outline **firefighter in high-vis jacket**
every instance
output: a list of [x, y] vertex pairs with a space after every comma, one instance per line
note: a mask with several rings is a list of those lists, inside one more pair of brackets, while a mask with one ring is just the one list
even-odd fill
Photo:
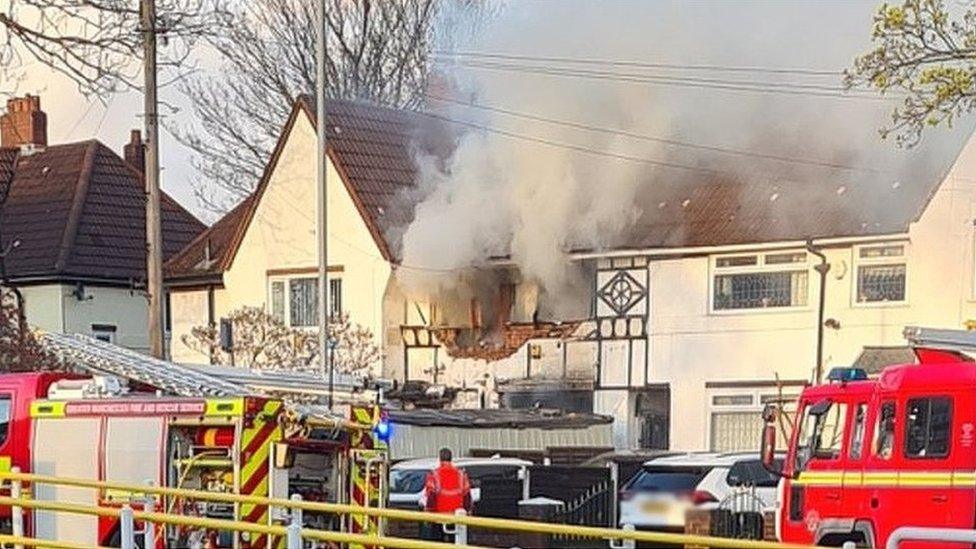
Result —
[[[427, 475], [424, 492], [426, 510], [430, 512], [439, 513], [453, 514], [460, 509], [470, 512], [472, 507], [471, 486], [467, 474], [452, 463], [452, 451], [447, 448], [442, 448], [439, 453], [439, 465]], [[428, 533], [427, 538], [431, 540], [444, 541], [445, 537], [443, 525], [430, 523], [428, 527]]]

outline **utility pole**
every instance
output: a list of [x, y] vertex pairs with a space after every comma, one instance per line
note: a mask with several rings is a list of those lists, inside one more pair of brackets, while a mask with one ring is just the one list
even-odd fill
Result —
[[144, 102], [146, 139], [145, 164], [146, 212], [147, 289], [149, 296], [149, 310], [148, 329], [150, 354], [157, 358], [163, 358], [164, 351], [163, 338], [164, 319], [163, 306], [162, 260], [161, 204], [159, 179], [160, 171], [159, 165], [157, 79], [156, 28], [156, 11], [155, 0], [140, 0], [141, 23], [143, 35], [144, 57]]
[[328, 407], [333, 408], [334, 374], [331, 357], [332, 351], [329, 335], [329, 302], [328, 267], [327, 184], [326, 79], [326, 39], [325, 0], [317, 0], [318, 18], [318, 27], [316, 47], [317, 70], [316, 79], [316, 109], [318, 148], [317, 157], [317, 204], [318, 274], [318, 313], [319, 323], [318, 342], [320, 366], [323, 378], [328, 377], [329, 383]]

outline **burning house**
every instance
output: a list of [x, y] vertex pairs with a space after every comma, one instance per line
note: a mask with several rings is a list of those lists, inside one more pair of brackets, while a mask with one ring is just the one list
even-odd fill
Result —
[[[875, 129], [889, 113], [883, 102], [744, 92], [728, 96], [694, 87], [676, 93], [604, 80], [554, 87], [549, 75], [485, 74], [461, 63], [443, 66], [453, 77], [451, 88], [428, 100], [426, 114], [397, 111], [357, 102], [333, 101], [329, 117], [329, 272], [332, 303], [372, 331], [385, 352], [371, 375], [451, 386], [456, 399], [433, 399], [450, 407], [556, 407], [613, 416], [613, 443], [619, 447], [732, 450], [755, 448], [764, 403], [789, 399], [828, 366], [853, 363], [864, 345], [897, 346], [905, 324], [957, 327], [976, 317], [976, 144], [969, 141], [973, 125], [960, 124], [905, 152], [878, 141]], [[214, 322], [242, 304], [265, 307], [291, 327], [315, 327], [315, 118], [306, 100], [298, 101], [256, 193], [169, 261], [174, 359], [207, 361], [179, 343], [189, 327]], [[531, 51], [575, 51], [579, 36], [592, 36], [591, 44], [647, 47], [650, 51], [611, 51], [606, 58], [654, 58], [648, 28], [667, 36], [667, 18], [648, 13], [624, 18], [612, 7], [523, 6], [516, 21], [501, 15], [470, 45], [473, 51], [504, 51], [514, 32]], [[798, 29], [786, 24], [738, 45], [775, 57]], [[728, 23], [703, 16], [700, 40]], [[855, 50], [841, 48], [826, 65], [844, 65]], [[785, 65], [791, 60], [763, 58], [756, 65]]]

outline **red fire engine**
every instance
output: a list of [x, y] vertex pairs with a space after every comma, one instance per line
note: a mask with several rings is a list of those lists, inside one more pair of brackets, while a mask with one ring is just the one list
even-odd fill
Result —
[[[381, 506], [385, 500], [386, 457], [383, 413], [375, 406], [351, 406], [352, 422], [317, 410], [314, 405], [286, 406], [282, 400], [259, 395], [248, 389], [177, 365], [147, 358], [97, 342], [59, 336], [47, 340], [72, 352], [73, 364], [98, 375], [31, 373], [0, 375], [0, 471], [16, 467], [30, 473], [135, 484], [153, 483], [160, 486], [285, 498], [297, 493], [307, 500], [324, 500]], [[63, 515], [39, 511], [26, 514], [28, 531], [39, 538], [72, 541], [86, 545], [118, 546], [119, 526], [117, 519]], [[169, 513], [270, 524], [287, 517], [263, 505], [221, 503], [168, 497], [154, 503]], [[248, 549], [282, 546], [284, 539], [190, 528], [166, 527], [158, 537], [161, 547], [230, 547]], [[31, 486], [34, 499], [104, 506], [144, 505], [146, 496], [119, 491], [48, 485]], [[339, 528], [338, 517], [306, 512], [302, 522], [308, 527]], [[377, 533], [380, 525], [372, 518], [357, 518], [344, 527], [356, 532]], [[9, 523], [11, 508], [0, 508], [0, 520]]]
[[[870, 379], [862, 369], [836, 368], [828, 376], [829, 383], [804, 389], [799, 399], [796, 419], [783, 468], [778, 523], [781, 541], [840, 546], [846, 541], [855, 541], [859, 547], [883, 547], [896, 527], [911, 526], [972, 529], [976, 523], [976, 363], [961, 351], [976, 349], [976, 334], [946, 330], [907, 329], [906, 334], [913, 343], [917, 363], [886, 367], [877, 379]], [[768, 468], [773, 468], [778, 412], [768, 409], [761, 453]], [[965, 547], [948, 543], [903, 545], [902, 547]]]

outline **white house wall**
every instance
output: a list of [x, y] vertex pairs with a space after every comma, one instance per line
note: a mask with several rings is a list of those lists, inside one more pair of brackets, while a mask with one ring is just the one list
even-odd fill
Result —
[[[316, 135], [311, 121], [300, 113], [284, 146], [231, 266], [223, 275], [224, 288], [215, 291], [214, 316], [218, 319], [243, 306], [268, 307], [269, 272], [306, 272], [300, 276], [315, 276], [313, 270], [317, 264], [316, 211]], [[331, 269], [342, 269], [328, 276], [342, 278], [343, 308], [354, 321], [371, 329], [380, 345], [384, 337], [383, 322], [383, 297], [391, 272], [334, 166], [328, 162], [328, 262]], [[207, 358], [182, 346], [179, 340], [188, 327], [206, 320], [205, 300], [201, 316], [199, 295], [173, 299], [174, 356], [205, 363]]]
[[50, 285], [21, 286], [20, 290], [24, 301], [25, 315], [29, 324], [43, 330], [62, 334], [64, 328], [63, 305], [62, 300], [63, 286], [59, 284], [48, 284]]
[[[815, 361], [819, 274], [809, 269], [807, 306], [788, 311], [764, 310], [712, 313], [709, 308], [710, 257], [651, 261], [649, 266], [651, 297], [649, 327], [651, 383], [662, 382], [671, 386], [671, 447], [677, 449], [701, 449], [709, 447], [709, 397], [717, 392], [706, 390], [705, 383], [773, 380], [777, 374], [781, 380], [811, 380]], [[951, 173], [933, 197], [922, 218], [911, 227], [907, 245], [906, 304], [864, 304], [855, 302], [855, 249], [849, 246], [824, 250], [832, 267], [827, 278], [825, 318], [837, 320], [840, 329], [825, 329], [824, 360], [826, 367], [852, 364], [865, 345], [903, 345], [902, 331], [906, 324], [961, 329], [967, 320], [976, 319], [976, 302], [974, 298], [974, 219], [976, 215], [976, 144], [971, 140]], [[810, 267], [818, 261], [811, 256]]]
[[206, 363], [210, 360], [207, 355], [185, 344], [183, 340], [190, 335], [193, 328], [199, 326], [205, 326], [208, 321], [208, 292], [202, 288], [198, 290], [189, 290], [171, 291], [169, 301], [171, 324], [170, 355], [172, 361], [180, 363]]
[[28, 323], [40, 329], [61, 333], [77, 333], [94, 336], [93, 325], [115, 326], [114, 343], [142, 352], [148, 352], [148, 304], [145, 295], [124, 288], [84, 286], [84, 300], [76, 299], [74, 285], [50, 284], [21, 287], [24, 298]]

